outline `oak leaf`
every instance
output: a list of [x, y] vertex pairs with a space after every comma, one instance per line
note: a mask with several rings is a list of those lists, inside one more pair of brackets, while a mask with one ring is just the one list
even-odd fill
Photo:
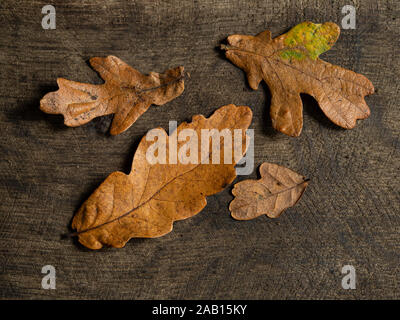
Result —
[[286, 209], [296, 204], [306, 189], [309, 180], [295, 172], [287, 168], [271, 163], [263, 163], [259, 168], [261, 179], [257, 180], [245, 180], [235, 184], [232, 192], [235, 197], [229, 206], [232, 217], [238, 220], [250, 220], [264, 214], [271, 218], [276, 218]]
[[[98, 249], [105, 245], [116, 247], [123, 247], [129, 239], [134, 237], [147, 238], [160, 237], [170, 232], [173, 227], [173, 222], [191, 217], [201, 211], [207, 205], [206, 197], [221, 191], [236, 178], [236, 173], [234, 167], [246, 151], [248, 139], [245, 132], [252, 120], [252, 113], [249, 107], [243, 106], [227, 105], [216, 110], [213, 115], [208, 118], [198, 115], [194, 116], [191, 123], [182, 123], [174, 132], [171, 137], [179, 136], [184, 133], [192, 132], [188, 142], [181, 139], [171, 140], [163, 129], [157, 129], [161, 135], [156, 141], [165, 147], [167, 163], [163, 164], [158, 163], [152, 164], [148, 161], [147, 153], [149, 149], [155, 143], [143, 137], [134, 156], [131, 172], [127, 175], [121, 172], [115, 172], [109, 175], [106, 179], [83, 204], [73, 219], [72, 228], [77, 230], [75, 234], [83, 245], [92, 249]], [[194, 152], [202, 161], [184, 164], [181, 158], [187, 153], [180, 151], [195, 136], [199, 138], [198, 145], [203, 146]], [[219, 148], [213, 140], [221, 141], [226, 139], [220, 135], [225, 129], [231, 132], [238, 130], [241, 134], [238, 143], [223, 143], [224, 148]], [[169, 150], [172, 143], [177, 143], [178, 155], [176, 161], [169, 159], [174, 149]], [[218, 151], [220, 161], [213, 161], [213, 149]], [[210, 129], [211, 135], [202, 137], [201, 133], [203, 129]], [[225, 155], [227, 151], [233, 157], [225, 159]], [[215, 144], [218, 148], [211, 147]]]
[[105, 80], [104, 84], [97, 85], [81, 83], [61, 78], [57, 79], [59, 90], [45, 95], [40, 102], [40, 109], [46, 113], [63, 115], [65, 125], [73, 127], [83, 125], [96, 117], [115, 113], [110, 131], [111, 135], [116, 135], [126, 130], [149, 108], [151, 104], [162, 105], [179, 96], [184, 90], [184, 70], [182, 66], [168, 70], [161, 74], [152, 72], [148, 75], [144, 75], [115, 56], [109, 56], [105, 58], [95, 57], [90, 59], [90, 64], [101, 76]]
[[222, 45], [221, 49], [226, 50], [226, 57], [246, 72], [249, 86], [256, 91], [261, 80], [265, 80], [271, 91], [271, 103], [270, 114], [274, 128], [290, 136], [299, 136], [303, 126], [302, 103], [299, 93], [305, 93], [314, 97], [325, 114], [330, 120], [339, 126], [348, 129], [355, 127], [357, 119], [364, 119], [369, 116], [370, 111], [364, 100], [364, 96], [374, 93], [374, 88], [371, 82], [364, 76], [337, 66], [333, 65], [318, 58], [320, 54], [330, 49], [339, 37], [340, 29], [335, 23], [316, 24], [309, 22], [303, 22], [281, 36], [271, 39], [271, 33], [267, 30], [255, 36], [243, 35], [232, 35], [227, 38], [228, 45]]

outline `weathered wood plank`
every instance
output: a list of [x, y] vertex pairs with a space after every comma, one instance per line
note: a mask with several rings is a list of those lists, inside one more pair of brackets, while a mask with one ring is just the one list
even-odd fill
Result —
[[[42, 30], [41, 23], [43, 2], [2, 0], [0, 4], [0, 100], [1, 155], [0, 170], [0, 297], [5, 298], [111, 298], [134, 299], [171, 298], [256, 298], [398, 298], [400, 269], [399, 144], [400, 112], [398, 106], [400, 63], [399, 57], [400, 13], [398, 1], [362, 1], [357, 7], [357, 29], [343, 31], [335, 47], [323, 55], [325, 60], [366, 75], [374, 83], [377, 93], [366, 98], [373, 114], [351, 131], [342, 130], [330, 123], [310, 97], [304, 96], [304, 129], [300, 138], [291, 138], [272, 131], [268, 114], [269, 95], [266, 85], [253, 92], [247, 85], [243, 72], [226, 60], [215, 47], [231, 33], [255, 34], [269, 27], [275, 37], [303, 20], [340, 22], [342, 1], [214, 1], [110, 1], [51, 1], [57, 11], [57, 30]], [[60, 240], [77, 208], [108, 174], [117, 170], [128, 172], [137, 143], [147, 130], [159, 126], [167, 129], [169, 120], [184, 121], [199, 113], [209, 115], [218, 107], [230, 103], [251, 106], [254, 112], [255, 146], [255, 165], [266, 161], [279, 163], [311, 178], [311, 183], [301, 202], [274, 221], [263, 216], [253, 221], [239, 222], [229, 217], [228, 205], [232, 198], [229, 188], [208, 200], [208, 206], [198, 216], [176, 223], [173, 232], [159, 239], [133, 240], [122, 250], [107, 249], [92, 253], [70, 240]], [[151, 108], [124, 134], [112, 138], [107, 133], [111, 118], [99, 118], [82, 127], [66, 128], [60, 117], [43, 114], [39, 109], [39, 100], [45, 93], [56, 89], [56, 77], [65, 77], [76, 81], [100, 83], [99, 76], [86, 64], [89, 57], [114, 54], [142, 72], [159, 71], [182, 64], [191, 75], [183, 95], [164, 106]], [[340, 267], [352, 263], [357, 269], [357, 290], [342, 290]], [[57, 290], [41, 290], [41, 267], [48, 264], [55, 265], [57, 272]]]

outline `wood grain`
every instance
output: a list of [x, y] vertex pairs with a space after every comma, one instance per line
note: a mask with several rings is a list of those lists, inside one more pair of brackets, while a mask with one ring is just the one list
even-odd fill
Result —
[[[301, 137], [291, 138], [272, 130], [269, 115], [270, 95], [266, 86], [254, 92], [248, 87], [244, 73], [228, 61], [216, 47], [230, 34], [255, 34], [268, 28], [275, 37], [305, 19], [315, 22], [333, 21], [340, 25], [342, 1], [210, 1], [126, 1], [122, 0], [52, 1], [57, 13], [57, 30], [43, 30], [41, 26], [43, 2], [2, 0], [0, 4], [0, 102], [0, 152], [0, 298], [141, 299], [279, 299], [333, 298], [340, 299], [399, 298], [400, 272], [399, 140], [400, 110], [398, 106], [400, 65], [399, 55], [400, 5], [394, 0], [357, 2], [357, 29], [343, 30], [334, 48], [320, 56], [325, 60], [365, 75], [373, 82], [377, 92], [366, 99], [372, 115], [349, 131], [337, 127], [327, 119], [311, 97], [304, 95], [304, 128]], [[168, 120], [185, 121], [199, 113], [209, 116], [216, 108], [231, 103], [251, 106], [254, 116], [252, 126], [255, 130], [255, 166], [266, 161], [283, 165], [310, 178], [311, 182], [302, 200], [278, 219], [259, 218], [245, 222], [235, 221], [229, 216], [228, 205], [232, 198], [231, 187], [208, 199], [208, 206], [193, 219], [175, 223], [173, 232], [161, 238], [131, 240], [124, 249], [103, 249], [98, 252], [87, 251], [75, 241], [60, 239], [60, 234], [67, 232], [73, 215], [82, 203], [109, 173], [118, 170], [128, 173], [133, 155], [139, 140], [149, 129], [159, 126], [168, 129]], [[56, 77], [89, 83], [101, 83], [101, 79], [87, 64], [89, 57], [117, 55], [136, 69], [147, 72], [183, 65], [191, 76], [182, 95], [161, 108], [151, 108], [125, 133], [115, 137], [107, 134], [112, 117], [99, 118], [81, 127], [69, 128], [63, 125], [61, 116], [46, 115], [39, 110], [39, 101], [45, 93], [56, 90]], [[41, 268], [48, 264], [55, 265], [57, 274], [57, 290], [41, 290]], [[343, 290], [341, 286], [341, 267], [346, 264], [353, 264], [357, 273], [357, 290]], [[250, 177], [240, 176], [236, 181], [257, 177], [255, 169]]]

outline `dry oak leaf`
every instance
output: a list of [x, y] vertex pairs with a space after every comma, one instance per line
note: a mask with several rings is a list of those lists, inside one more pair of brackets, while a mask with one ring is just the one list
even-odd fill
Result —
[[[231, 104], [217, 109], [212, 116], [206, 118], [201, 115], [195, 115], [190, 123], [183, 122], [170, 136], [180, 137], [180, 133], [192, 132], [184, 142], [180, 139], [168, 141], [168, 135], [163, 129], [157, 128], [161, 136], [156, 141], [165, 146], [167, 164], [151, 164], [146, 156], [148, 148], [156, 143], [143, 137], [134, 156], [131, 172], [127, 175], [121, 172], [115, 172], [109, 175], [106, 179], [83, 204], [74, 217], [72, 224], [72, 228], [78, 231], [71, 235], [79, 237], [80, 243], [91, 249], [98, 249], [104, 246], [123, 247], [130, 238], [150, 238], [163, 236], [172, 230], [174, 221], [186, 219], [200, 212], [206, 205], [206, 196], [220, 192], [235, 179], [236, 174], [234, 166], [243, 156], [247, 149], [248, 143], [248, 137], [245, 132], [252, 120], [252, 110], [246, 106], [236, 106]], [[201, 161], [184, 164], [182, 157], [187, 154], [181, 151], [192, 140], [194, 135], [198, 137], [198, 144], [203, 146], [193, 154], [198, 156]], [[223, 136], [217, 135], [225, 129], [242, 133], [237, 143], [223, 143], [223, 148], [212, 149], [213, 140], [223, 141]], [[170, 143], [177, 143], [178, 152], [176, 161], [170, 159]], [[201, 133], [202, 129], [210, 129], [212, 133], [210, 137], [202, 138]], [[213, 156], [213, 149], [220, 157], [220, 164], [211, 161]], [[226, 151], [230, 151], [231, 158], [223, 161]], [[163, 149], [159, 147], [158, 152]]]
[[295, 172], [287, 168], [271, 163], [263, 163], [259, 168], [261, 179], [257, 180], [245, 180], [235, 184], [232, 192], [235, 197], [229, 206], [232, 217], [238, 220], [250, 220], [264, 214], [271, 218], [276, 218], [286, 209], [294, 205], [299, 201], [307, 186], [309, 180]]
[[228, 45], [222, 45], [221, 49], [226, 50], [226, 57], [246, 72], [249, 86], [256, 91], [261, 80], [265, 80], [271, 91], [271, 103], [270, 114], [274, 128], [290, 136], [299, 136], [303, 126], [302, 103], [299, 93], [305, 93], [314, 97], [325, 114], [330, 120], [339, 126], [348, 129], [355, 127], [357, 119], [364, 119], [369, 116], [370, 111], [364, 100], [364, 96], [374, 93], [374, 88], [371, 82], [364, 76], [326, 62], [317, 58], [320, 54], [330, 49], [339, 37], [340, 29], [335, 23], [316, 24], [309, 22], [303, 22], [281, 36], [271, 39], [271, 33], [267, 30], [255, 36], [241, 35], [232, 35], [227, 38]]
[[134, 69], [120, 59], [114, 56], [109, 56], [105, 58], [95, 57], [90, 59], [90, 64], [104, 80], [104, 84], [97, 85], [81, 83], [61, 78], [57, 79], [59, 90], [45, 95], [40, 102], [40, 109], [46, 113], [63, 115], [65, 125], [73, 127], [83, 125], [96, 117], [115, 113], [110, 131], [111, 135], [116, 135], [126, 130], [149, 108], [151, 104], [162, 105], [179, 96], [184, 90], [184, 70], [182, 66], [168, 70], [161, 74], [152, 72], [147, 76]]

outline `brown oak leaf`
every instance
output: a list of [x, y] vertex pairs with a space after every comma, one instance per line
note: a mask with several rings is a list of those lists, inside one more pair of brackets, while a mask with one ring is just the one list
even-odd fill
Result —
[[[157, 148], [152, 149], [155, 143], [150, 139], [143, 137], [134, 156], [131, 172], [127, 175], [121, 172], [112, 172], [83, 204], [73, 219], [72, 228], [77, 230], [76, 234], [83, 245], [92, 249], [98, 249], [105, 245], [122, 248], [132, 237], [150, 238], [163, 236], [172, 230], [174, 221], [188, 218], [200, 212], [207, 205], [206, 197], [221, 191], [236, 178], [236, 173], [234, 167], [246, 151], [249, 142], [245, 132], [252, 120], [252, 112], [248, 106], [227, 105], [218, 109], [208, 118], [196, 114], [190, 123], [183, 122], [170, 136], [162, 129], [158, 128]], [[152, 164], [148, 157], [149, 149], [158, 156], [164, 154], [167, 160], [165, 164], [157, 163]], [[241, 132], [237, 143], [225, 143], [223, 132], [231, 132], [231, 137], [235, 137], [235, 132]], [[198, 141], [199, 148], [194, 151], [186, 147], [193, 141]], [[194, 157], [191, 162], [183, 162], [189, 149]], [[174, 148], [169, 148], [177, 143], [177, 157], [174, 161]], [[201, 133], [208, 128], [210, 136]], [[186, 140], [178, 137], [187, 136]], [[214, 141], [223, 142], [223, 144], [218, 144]]]
[[116, 135], [126, 130], [149, 108], [151, 104], [162, 105], [179, 96], [184, 91], [184, 70], [182, 66], [168, 70], [161, 74], [152, 72], [148, 75], [144, 75], [115, 56], [109, 56], [105, 58], [95, 57], [90, 59], [90, 64], [100, 75], [105, 80], [104, 84], [97, 85], [81, 83], [61, 78], [57, 79], [59, 90], [45, 95], [40, 102], [40, 109], [46, 113], [63, 115], [65, 125], [73, 127], [83, 125], [96, 117], [115, 113], [110, 131], [111, 135]]
[[250, 220], [264, 214], [271, 218], [276, 218], [286, 209], [294, 205], [299, 201], [307, 186], [309, 180], [295, 172], [287, 168], [275, 164], [267, 163], [263, 163], [259, 168], [261, 179], [257, 180], [245, 180], [235, 184], [232, 192], [235, 197], [229, 207], [232, 217], [238, 220]]
[[271, 33], [267, 30], [256, 36], [242, 35], [232, 35], [227, 38], [228, 45], [221, 45], [222, 49], [226, 50], [226, 57], [246, 72], [249, 86], [256, 91], [261, 80], [265, 80], [271, 91], [271, 103], [270, 114], [274, 128], [290, 136], [299, 136], [301, 132], [303, 123], [301, 93], [305, 93], [314, 97], [325, 114], [330, 120], [339, 126], [348, 129], [355, 127], [357, 119], [364, 119], [369, 116], [370, 111], [364, 100], [364, 96], [374, 93], [374, 88], [371, 82], [365, 77], [352, 71], [328, 63], [318, 58], [320, 54], [330, 49], [339, 37], [340, 29], [336, 24], [329, 22], [322, 24], [316, 24], [309, 22], [303, 22], [281, 36], [271, 39]]

